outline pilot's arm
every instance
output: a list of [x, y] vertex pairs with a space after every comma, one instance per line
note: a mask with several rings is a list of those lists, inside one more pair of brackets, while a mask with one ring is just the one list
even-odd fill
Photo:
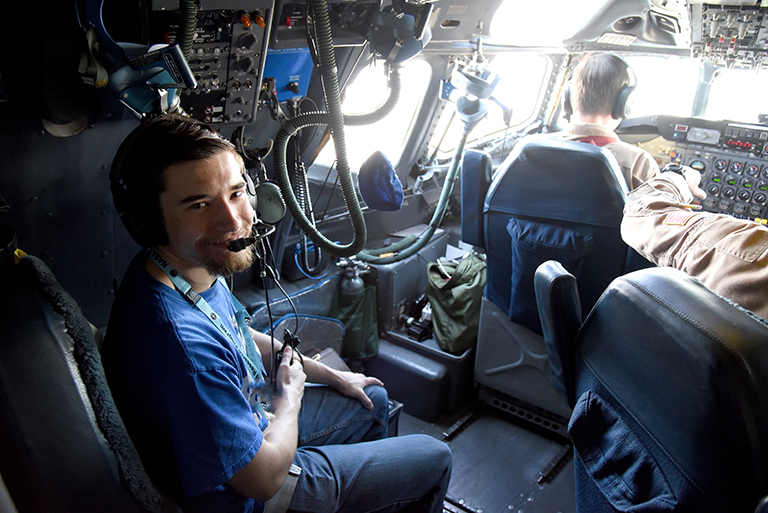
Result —
[[696, 171], [686, 169], [685, 176], [666, 171], [628, 194], [621, 226], [622, 237], [627, 244], [657, 265], [675, 267], [702, 281], [708, 288], [765, 318], [768, 316], [768, 296], [765, 292], [768, 281], [768, 229], [756, 222], [725, 215], [692, 210], [688, 206], [694, 199], [694, 190], [700, 198], [704, 193], [698, 187], [700, 176]]

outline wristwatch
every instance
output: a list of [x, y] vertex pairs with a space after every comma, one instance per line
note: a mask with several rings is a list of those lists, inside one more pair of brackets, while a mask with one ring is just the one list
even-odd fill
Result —
[[680, 175], [684, 177], [685, 177], [684, 170], [684, 166], [680, 164], [674, 163], [665, 166], [661, 171], [662, 173], [667, 172], [672, 172]]

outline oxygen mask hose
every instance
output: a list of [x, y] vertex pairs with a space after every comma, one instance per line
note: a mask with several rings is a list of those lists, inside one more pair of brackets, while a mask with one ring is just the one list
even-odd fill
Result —
[[[311, 5], [317, 29], [319, 65], [329, 113], [307, 113], [284, 123], [275, 139], [275, 176], [289, 211], [299, 227], [321, 248], [336, 256], [350, 256], [356, 254], [364, 248], [367, 238], [367, 230], [351, 174], [347, 155], [344, 128], [344, 117], [342, 113], [340, 95], [328, 8], [326, 0], [312, 0]], [[300, 129], [308, 125], [330, 124], [332, 136], [337, 157], [337, 170], [344, 200], [350, 215], [353, 232], [353, 239], [348, 245], [341, 245], [334, 243], [321, 234], [305, 216], [293, 193], [288, 175], [286, 154], [288, 139]]]

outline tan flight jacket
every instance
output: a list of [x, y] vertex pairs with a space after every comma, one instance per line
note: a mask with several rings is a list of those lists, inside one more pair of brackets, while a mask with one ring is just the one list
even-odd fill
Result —
[[692, 211], [682, 205], [692, 203], [693, 197], [683, 177], [673, 173], [664, 173], [629, 194], [621, 227], [622, 236], [626, 243], [657, 265], [677, 268], [698, 279], [711, 290], [750, 310], [764, 319], [768, 319], [768, 228], [750, 220], [738, 219], [728, 215]]
[[[615, 156], [630, 191], [635, 189], [645, 182], [659, 174], [659, 167], [657, 162], [647, 151], [634, 145], [619, 140], [602, 146]], [[570, 125], [562, 132], [556, 133], [557, 136], [567, 140], [578, 140], [585, 137], [608, 137], [618, 139], [618, 135], [613, 131], [601, 125], [584, 123]]]

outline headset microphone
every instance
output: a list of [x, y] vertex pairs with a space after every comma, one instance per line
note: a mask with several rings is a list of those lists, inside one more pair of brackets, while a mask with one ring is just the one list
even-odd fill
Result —
[[238, 239], [232, 241], [228, 244], [227, 249], [232, 252], [238, 252], [243, 250], [250, 246], [254, 245], [256, 242], [272, 234], [275, 230], [275, 226], [264, 223], [259, 220], [257, 220], [252, 227], [252, 236]]

